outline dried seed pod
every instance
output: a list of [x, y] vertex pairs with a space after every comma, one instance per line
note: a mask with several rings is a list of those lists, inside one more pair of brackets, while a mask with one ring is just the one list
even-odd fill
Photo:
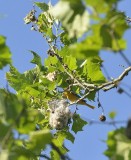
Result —
[[36, 20], [35, 13], [36, 11], [35, 10], [31, 10], [26, 16], [24, 19], [25, 24], [29, 24], [29, 23], [37, 21]]
[[102, 115], [99, 117], [99, 120], [103, 122], [106, 121], [106, 116]]

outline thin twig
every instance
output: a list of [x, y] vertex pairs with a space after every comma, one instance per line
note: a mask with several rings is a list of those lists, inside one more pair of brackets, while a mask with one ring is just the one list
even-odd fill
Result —
[[131, 66], [131, 62], [129, 60], [125, 55], [121, 49], [119, 52], [121, 56], [129, 66]]
[[123, 120], [124, 121], [104, 121], [104, 122], [92, 120], [88, 120], [89, 125], [96, 124], [100, 124], [104, 125], [102, 124], [109, 125], [120, 124], [124, 123], [125, 124], [128, 122]]
[[50, 160], [52, 159], [47, 156], [48, 155], [43, 154], [39, 154], [41, 155], [35, 155], [38, 157], [43, 158], [49, 160]]

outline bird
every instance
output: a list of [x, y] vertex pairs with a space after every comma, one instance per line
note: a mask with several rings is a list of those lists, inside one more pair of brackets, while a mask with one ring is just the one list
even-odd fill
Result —
[[80, 100], [78, 99], [82, 98], [81, 97], [73, 92], [69, 91], [64, 91], [63, 94], [63, 98], [67, 98], [68, 99], [72, 102], [74, 102], [78, 100], [79, 100], [77, 103], [83, 105], [87, 106], [92, 109], [96, 108], [95, 107], [87, 103], [86, 102], [86, 101], [82, 99]]

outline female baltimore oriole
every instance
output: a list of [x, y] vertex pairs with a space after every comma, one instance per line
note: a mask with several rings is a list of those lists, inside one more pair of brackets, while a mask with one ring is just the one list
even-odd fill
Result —
[[[74, 102], [78, 100], [79, 98], [80, 100], [80, 96], [79, 96], [76, 94], [70, 91], [64, 91], [63, 93], [63, 97], [68, 99], [72, 102]], [[85, 105], [92, 109], [96, 108], [95, 107], [86, 103], [86, 101], [82, 99], [83, 100], [78, 101], [78, 104]]]

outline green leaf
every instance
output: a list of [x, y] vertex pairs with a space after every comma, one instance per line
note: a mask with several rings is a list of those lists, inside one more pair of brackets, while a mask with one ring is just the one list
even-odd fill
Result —
[[9, 156], [9, 158], [7, 159], [14, 160], [14, 159], [21, 160], [29, 160], [30, 159], [37, 160], [37, 156], [30, 150], [26, 148], [23, 144], [24, 142], [21, 140], [16, 140], [15, 139], [14, 144], [11, 148], [10, 152], [8, 152]]
[[0, 92], [0, 118], [2, 121], [7, 123], [7, 122], [12, 124], [13, 123], [17, 120], [18, 116], [21, 112], [23, 109], [23, 107], [22, 102], [19, 101], [16, 95], [10, 93], [3, 89], [1, 89]]
[[[37, 110], [33, 109], [27, 109], [27, 105], [24, 99], [21, 99], [21, 96], [19, 97], [13, 94], [1, 89], [0, 92], [0, 120], [3, 124], [7, 125], [8, 123], [8, 126], [12, 124], [15, 126], [10, 129], [18, 129], [16, 130], [20, 132], [25, 134], [30, 132], [30, 131], [35, 129], [35, 118], [36, 118], [38, 113]], [[3, 133], [7, 131], [8, 127], [6, 126], [5, 125], [5, 129], [3, 125]]]
[[23, 80], [23, 78], [21, 74], [20, 74], [16, 68], [11, 65], [10, 68], [10, 72], [8, 72], [6, 73], [6, 77], [11, 87], [12, 87], [16, 90], [20, 90], [24, 85], [24, 81], [26, 80]]
[[97, 1], [87, 0], [84, 1], [88, 4], [86, 5], [89, 5], [97, 11], [95, 12], [101, 13], [105, 13], [109, 11], [110, 11], [109, 2], [108, 0], [108, 4], [106, 1], [102, 0], [99, 2], [101, 3], [97, 3]]
[[49, 7], [46, 3], [42, 2], [35, 2], [35, 5], [39, 7], [41, 10], [46, 12], [47, 10], [48, 12]]
[[109, 117], [112, 119], [114, 119], [116, 116], [116, 112], [113, 111], [109, 113]]
[[6, 38], [2, 36], [0, 36], [0, 69], [1, 69], [8, 64], [11, 64], [11, 53], [8, 47], [7, 47], [5, 42]]
[[106, 142], [108, 147], [108, 149], [103, 153], [111, 159], [129, 160], [131, 157], [130, 158], [131, 154], [131, 140], [128, 139], [125, 135], [125, 129], [123, 128], [119, 128], [121, 129], [118, 129], [114, 131], [108, 133], [108, 138]]
[[103, 24], [105, 25], [102, 25], [101, 29], [100, 27], [100, 36], [102, 37], [103, 47], [111, 48], [112, 46], [112, 37], [110, 33], [111, 28], [107, 25]]
[[44, 78], [40, 80], [42, 81], [41, 82], [43, 86], [45, 85], [48, 89], [49, 90], [54, 90], [56, 87], [56, 82], [55, 81], [53, 82], [45, 78]]
[[76, 58], [70, 55], [71, 56], [66, 56], [64, 59], [64, 64], [66, 64], [67, 65], [69, 69], [73, 71], [73, 70], [77, 69], [77, 65], [76, 62], [77, 64]]
[[86, 77], [91, 80], [91, 82], [98, 84], [100, 84], [106, 81], [106, 80], [102, 72], [100, 67], [101, 67], [102, 60], [101, 60], [99, 56], [93, 56], [95, 57], [90, 57], [88, 58], [86, 63], [84, 64], [83, 73], [88, 76]]
[[31, 63], [37, 64], [41, 69], [42, 64], [41, 63], [41, 58], [36, 52], [32, 51], [30, 51], [33, 55], [34, 57], [31, 61]]
[[[6, 124], [2, 124], [2, 122], [0, 122], [0, 128], [2, 132], [0, 132], [0, 141], [1, 143], [3, 139], [4, 140], [5, 135], [6, 136], [10, 129], [10, 126]], [[0, 115], [1, 117], [1, 112]], [[0, 119], [1, 119], [1, 118], [0, 117]]]
[[60, 157], [60, 156], [56, 150], [51, 150], [50, 154], [51, 156], [51, 160], [61, 160]]
[[[70, 133], [67, 133], [69, 132], [62, 130], [64, 131], [58, 131], [54, 136], [53, 140], [52, 141], [55, 146], [59, 148], [60, 152], [64, 155], [65, 154], [69, 151], [64, 145], [64, 141], [67, 139], [71, 141], [73, 144], [74, 140], [74, 136]], [[55, 156], [53, 155], [58, 156], [56, 152], [52, 151], [54, 152], [50, 154], [54, 157]]]
[[73, 143], [74, 143], [75, 137], [72, 135], [74, 134], [72, 134], [68, 131], [61, 130], [63, 131], [58, 131], [56, 135], [63, 144], [63, 142], [66, 138], [67, 139]]
[[83, 131], [83, 127], [87, 124], [89, 124], [87, 122], [82, 119], [81, 118], [78, 114], [76, 116], [76, 113], [73, 117], [73, 121], [72, 130], [76, 133], [79, 131]]
[[[50, 11], [53, 16], [61, 20], [63, 26], [67, 31], [69, 35], [69, 38], [77, 37], [77, 38], [81, 36], [88, 30], [89, 24], [89, 17], [88, 13], [83, 4], [80, 0], [76, 0], [78, 1], [59, 1]], [[63, 7], [64, 5], [64, 9]]]
[[39, 82], [39, 79], [40, 71], [39, 67], [36, 66], [35, 68], [25, 72], [25, 73], [22, 74], [18, 72], [18, 71], [15, 67], [11, 65], [10, 68], [10, 72], [8, 72], [6, 73], [6, 77], [11, 87], [15, 89], [17, 91], [21, 90], [22, 89], [26, 89], [24, 88], [31, 86], [29, 87], [33, 87], [33, 84]]
[[46, 146], [46, 145], [51, 143], [52, 137], [51, 132], [50, 134], [49, 130], [38, 130], [40, 131], [35, 131], [30, 133], [30, 137], [28, 142], [27, 144], [27, 148], [29, 149], [36, 154], [40, 154], [42, 150], [44, 150]]
[[50, 11], [45, 11], [47, 12], [43, 12], [39, 15], [37, 23], [39, 30], [39, 32], [43, 33], [50, 42], [53, 42], [56, 38], [56, 37], [53, 33], [53, 29], [52, 31], [54, 21], [55, 21], [54, 17], [48, 12]]
[[69, 38], [68, 32], [64, 30], [65, 31], [60, 34], [60, 39], [62, 43], [66, 46], [70, 46], [69, 45], [74, 43], [78, 41], [77, 40], [74, 36], [74, 38]]
[[87, 37], [87, 39], [86, 39], [80, 43], [70, 45], [68, 49], [68, 51], [69, 53], [67, 54], [70, 54], [80, 60], [87, 59], [89, 57], [97, 56], [102, 45], [102, 40], [101, 42], [100, 36], [95, 36], [95, 35], [91, 37]]
[[101, 60], [99, 56], [95, 56], [93, 57], [89, 57], [83, 67], [83, 74], [87, 76], [87, 79], [96, 84], [100, 84], [106, 81], [106, 80], [102, 72], [100, 67], [101, 67], [102, 60]]
[[21, 118], [20, 116], [18, 123], [16, 127], [17, 131], [22, 134], [29, 134], [30, 132], [35, 130], [36, 126], [36, 119], [38, 115], [38, 110], [32, 108], [24, 110], [21, 114]]
[[112, 42], [112, 50], [115, 52], [119, 52], [117, 51], [123, 50], [127, 47], [126, 42], [126, 40], [122, 39], [117, 39], [119, 40], [114, 39]]
[[58, 57], [53, 57], [49, 56], [49, 57], [45, 59], [45, 65], [48, 69], [48, 72], [53, 72], [57, 70], [63, 71], [64, 70], [61, 64], [57, 58]]

